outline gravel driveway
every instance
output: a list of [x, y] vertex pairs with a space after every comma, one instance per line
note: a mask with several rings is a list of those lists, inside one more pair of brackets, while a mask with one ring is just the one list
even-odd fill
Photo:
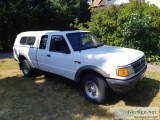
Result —
[[[160, 66], [156, 65], [148, 64], [147, 67], [147, 71], [160, 72]], [[7, 58], [12, 58], [13, 57], [13, 53], [11, 52], [9, 53], [0, 53], [0, 60]]]

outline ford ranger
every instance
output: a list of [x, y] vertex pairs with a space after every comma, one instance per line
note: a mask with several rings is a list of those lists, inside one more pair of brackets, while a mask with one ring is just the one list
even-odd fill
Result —
[[105, 45], [102, 44], [98, 38], [94, 36], [91, 32], [87, 31], [81, 31], [77, 30], [71, 31], [51, 31], [33, 31], [23, 32], [17, 35], [15, 42], [13, 47], [14, 57], [19, 63], [20, 68], [26, 78], [32, 76], [37, 69], [48, 72], [56, 74], [67, 78], [74, 81], [81, 83], [84, 95], [90, 102], [100, 104], [105, 103], [109, 98], [112, 89], [115, 93], [125, 93], [129, 91], [135, 87], [143, 77], [143, 75], [147, 67], [145, 56], [143, 52], [138, 50]]

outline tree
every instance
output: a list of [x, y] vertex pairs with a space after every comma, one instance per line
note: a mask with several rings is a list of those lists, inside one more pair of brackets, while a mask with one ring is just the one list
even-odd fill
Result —
[[24, 31], [39, 30], [46, 30], [50, 29], [59, 30], [73, 29], [71, 27], [70, 29], [70, 24], [76, 19], [74, 18], [78, 18], [83, 22], [88, 21], [90, 17], [90, 13], [88, 9], [87, 2], [87, 0], [65, 0], [67, 1], [61, 0], [1, 0], [0, 3], [0, 46], [3, 50], [7, 50], [11, 49], [17, 34]]

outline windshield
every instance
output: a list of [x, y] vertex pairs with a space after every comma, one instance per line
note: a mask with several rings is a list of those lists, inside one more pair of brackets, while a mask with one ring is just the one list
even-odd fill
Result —
[[69, 40], [69, 41], [71, 44], [74, 50], [77, 51], [86, 49], [95, 48], [101, 46], [102, 44], [99, 39], [97, 39], [94, 35], [89, 32], [79, 32], [75, 33], [70, 33], [66, 35]]

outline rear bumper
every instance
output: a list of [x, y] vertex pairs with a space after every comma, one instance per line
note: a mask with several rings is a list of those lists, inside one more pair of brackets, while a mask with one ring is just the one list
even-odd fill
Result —
[[129, 79], [124, 80], [114, 79], [107, 79], [109, 78], [106, 79], [108, 83], [112, 90], [116, 92], [117, 93], [125, 93], [131, 90], [140, 82], [143, 77], [145, 70], [146, 72], [147, 66], [147, 64], [142, 71], [140, 73], [133, 77]]

